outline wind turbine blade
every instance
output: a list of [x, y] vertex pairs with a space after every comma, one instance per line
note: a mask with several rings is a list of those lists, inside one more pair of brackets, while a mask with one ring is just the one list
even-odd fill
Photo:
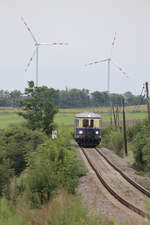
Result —
[[114, 37], [112, 44], [112, 47], [114, 47], [116, 39], [116, 31]]
[[105, 60], [95, 61], [84, 65], [87, 66], [92, 65], [104, 62], [108, 61], [108, 59], [103, 59]]
[[116, 39], [116, 33], [115, 31], [114, 37], [112, 43], [110, 54], [110, 57], [112, 57], [112, 52], [115, 45]]
[[64, 45], [68, 45], [68, 43], [65, 43], [61, 42], [59, 43], [39, 43], [39, 45], [46, 45], [51, 46], [62, 45], [60, 46]]
[[26, 73], [31, 63], [32, 62], [36, 52], [36, 48], [33, 53], [31, 58], [30, 58], [28, 63], [25, 69], [25, 71]]
[[31, 35], [33, 39], [36, 43], [38, 43], [36, 39], [31, 30], [25, 21], [23, 17], [21, 17], [21, 19], [29, 32]]
[[128, 74], [126, 73], [122, 67], [112, 61], [112, 64], [117, 68], [118, 68], [119, 71], [128, 78], [129, 78]]

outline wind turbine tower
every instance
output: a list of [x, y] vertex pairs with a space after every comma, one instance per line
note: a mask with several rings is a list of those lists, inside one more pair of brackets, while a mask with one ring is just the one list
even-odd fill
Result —
[[48, 46], [53, 46], [62, 45], [60, 46], [64, 45], [68, 45], [68, 43], [62, 43], [64, 42], [56, 43], [42, 43], [38, 42], [34, 35], [33, 34], [33, 33], [25, 21], [23, 17], [21, 17], [21, 19], [26, 27], [32, 38], [35, 44], [34, 43], [35, 48], [31, 57], [29, 60], [29, 61], [26, 67], [25, 71], [26, 73], [32, 61], [34, 56], [36, 55], [36, 74], [35, 78], [36, 77], [35, 81], [36, 87], [38, 87], [39, 71], [38, 72], [39, 64], [39, 46], [45, 45]]
[[110, 89], [110, 69], [111, 63], [120, 70], [123, 74], [124, 75], [128, 76], [127, 75], [126, 71], [125, 73], [124, 71], [121, 67], [112, 60], [112, 52], [115, 44], [116, 38], [116, 31], [114, 37], [112, 44], [111, 50], [110, 53], [110, 57], [107, 58], [99, 61], [96, 61], [86, 64], [86, 66], [95, 64], [100, 63], [106, 62], [107, 64], [107, 91], [109, 95]]

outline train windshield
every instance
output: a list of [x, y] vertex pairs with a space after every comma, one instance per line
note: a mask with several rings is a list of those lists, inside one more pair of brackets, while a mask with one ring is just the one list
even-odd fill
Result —
[[92, 127], [93, 129], [94, 124], [94, 120], [90, 120], [90, 127]]
[[79, 120], [77, 118], [75, 121], [75, 127], [79, 127]]
[[83, 122], [83, 127], [88, 127], [89, 125], [89, 123], [88, 119], [84, 119]]
[[94, 120], [90, 119], [92, 120], [84, 119], [83, 122], [83, 127], [89, 127], [93, 128], [94, 126]]

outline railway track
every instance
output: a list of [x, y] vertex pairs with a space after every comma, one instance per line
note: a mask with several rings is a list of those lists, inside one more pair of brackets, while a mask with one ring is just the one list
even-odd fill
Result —
[[[150, 215], [145, 212], [142, 210], [138, 208], [133, 204], [128, 201], [122, 197], [111, 187], [110, 186], [103, 177], [103, 176], [94, 165], [94, 164], [90, 158], [87, 153], [88, 150], [84, 149], [86, 148], [81, 148], [83, 153], [85, 156], [92, 169], [93, 169], [98, 178], [103, 185], [109, 192], [112, 195], [122, 204], [137, 214], [145, 218], [150, 218]], [[93, 149], [100, 155], [100, 156], [104, 158], [109, 165], [115, 170], [120, 173], [120, 175], [126, 179], [126, 181], [127, 181], [136, 188], [141, 191], [141, 192], [149, 197], [150, 197], [150, 193], [145, 189], [138, 184], [136, 183], [132, 180], [117, 167], [111, 162], [106, 157], [106, 156], [101, 153], [100, 149], [96, 148]]]
[[150, 192], [140, 185], [134, 181], [124, 173], [116, 166], [104, 155], [100, 149], [101, 148], [95, 148], [98, 153], [99, 154], [105, 159], [108, 164], [109, 162], [109, 165], [113, 167], [117, 172], [119, 172], [122, 177], [137, 189], [143, 193], [145, 195], [150, 198]]

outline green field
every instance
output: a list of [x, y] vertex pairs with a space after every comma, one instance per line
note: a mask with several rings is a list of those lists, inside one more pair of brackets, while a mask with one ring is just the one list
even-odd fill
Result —
[[[64, 124], [65, 125], [73, 125], [74, 123], [74, 121], [75, 113], [58, 113], [55, 117], [55, 122], [59, 124], [60, 125]], [[145, 112], [137, 112], [131, 113], [127, 112], [126, 115], [126, 120], [136, 120], [143, 119], [147, 118], [147, 113]], [[110, 120], [110, 115], [107, 111], [107, 113], [100, 113], [103, 122], [109, 122]], [[120, 120], [122, 120], [122, 113], [120, 113], [119, 116]]]
[[[17, 113], [13, 113], [1, 112], [0, 115], [0, 128], [5, 128], [13, 124], [16, 124], [24, 121], [24, 119], [16, 114]], [[74, 118], [76, 113], [57, 113], [55, 117], [55, 123], [57, 123], [59, 125], [73, 125], [74, 123]], [[127, 112], [126, 115], [126, 120], [132, 120], [145, 119], [147, 117], [147, 113], [145, 112], [132, 112], [134, 113]], [[100, 114], [102, 117], [102, 121], [105, 122], [109, 122], [110, 120], [110, 115], [107, 111], [106, 113], [100, 113]], [[120, 120], [122, 120], [122, 115], [120, 112]]]
[[0, 128], [5, 128], [11, 125], [16, 124], [17, 124], [24, 121], [24, 119], [15, 113], [0, 113]]

